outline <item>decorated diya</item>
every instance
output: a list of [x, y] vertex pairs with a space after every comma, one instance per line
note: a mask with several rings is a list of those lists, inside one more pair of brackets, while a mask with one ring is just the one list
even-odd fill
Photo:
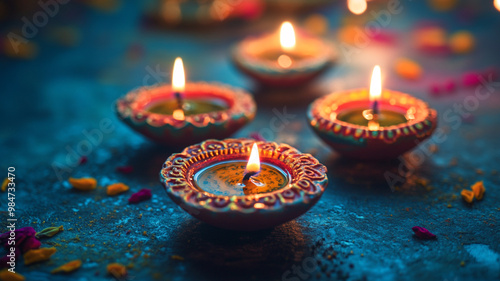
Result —
[[177, 58], [174, 67], [172, 85], [161, 84], [150, 87], [142, 87], [131, 92], [117, 101], [116, 105], [118, 117], [131, 128], [149, 138], [162, 144], [173, 146], [183, 146], [211, 138], [223, 138], [228, 137], [253, 119], [256, 111], [256, 105], [251, 95], [243, 90], [220, 84], [203, 82], [186, 84], [184, 71], [181, 58]]
[[432, 134], [437, 124], [437, 112], [429, 107], [425, 102], [410, 95], [400, 92], [382, 89], [380, 67], [376, 66], [373, 72], [370, 90], [360, 89], [334, 93], [318, 99], [311, 104], [308, 111], [309, 123], [318, 136], [339, 153], [349, 157], [363, 159], [384, 159], [395, 158], [413, 148]]
[[291, 220], [305, 213], [319, 200], [327, 185], [326, 167], [309, 154], [303, 154], [289, 145], [243, 139], [227, 139], [225, 140], [209, 140], [187, 147], [180, 153], [171, 155], [163, 165], [160, 175], [160, 179], [169, 197], [177, 204], [195, 218], [220, 228], [251, 231], [273, 227]]
[[290, 22], [284, 22], [281, 27], [279, 35], [274, 33], [245, 39], [234, 47], [233, 54], [233, 59], [237, 67], [244, 73], [248, 75], [260, 83], [273, 86], [292, 86], [302, 84], [311, 80], [319, 75], [331, 66], [336, 54], [333, 45], [326, 42], [319, 38], [312, 36], [301, 30], [296, 34], [292, 25]]

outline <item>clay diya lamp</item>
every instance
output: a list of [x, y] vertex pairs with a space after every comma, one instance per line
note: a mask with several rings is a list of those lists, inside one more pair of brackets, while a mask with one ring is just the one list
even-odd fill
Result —
[[187, 147], [180, 153], [171, 155], [163, 165], [160, 175], [160, 179], [169, 197], [177, 204], [194, 217], [209, 224], [226, 229], [250, 231], [274, 227], [298, 217], [306, 212], [319, 200], [327, 185], [326, 167], [321, 164], [311, 154], [303, 154], [289, 145], [243, 139], [227, 139], [225, 140], [209, 140]]
[[279, 35], [274, 33], [245, 39], [235, 46], [233, 50], [233, 60], [236, 66], [243, 72], [262, 84], [266, 85], [283, 87], [294, 86], [305, 83], [316, 77], [331, 66], [336, 54], [333, 45], [326, 42], [316, 37], [311, 36], [300, 30], [295, 34], [294, 28], [290, 22], [284, 22], [281, 27]]
[[318, 99], [311, 104], [308, 111], [309, 123], [318, 136], [336, 151], [345, 156], [361, 159], [386, 159], [395, 158], [413, 148], [432, 134], [437, 124], [437, 112], [431, 108], [423, 101], [407, 94], [389, 90], [382, 90], [380, 69], [377, 65], [373, 72], [370, 90], [362, 89], [334, 93]]
[[224, 138], [228, 137], [253, 119], [256, 111], [256, 105], [251, 95], [243, 90], [220, 84], [202, 82], [185, 84], [185, 76], [181, 58], [177, 58], [174, 67], [172, 85], [163, 84], [136, 89], [117, 101], [116, 105], [118, 117], [126, 124], [136, 131], [153, 140], [165, 145], [186, 147], [184, 145], [196, 143], [209, 138]]

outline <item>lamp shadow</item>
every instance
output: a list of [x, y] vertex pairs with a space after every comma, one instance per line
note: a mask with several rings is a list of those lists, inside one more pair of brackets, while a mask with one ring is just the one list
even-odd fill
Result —
[[422, 196], [426, 194], [430, 191], [426, 177], [432, 173], [433, 165], [430, 161], [426, 160], [420, 166], [413, 165], [409, 155], [402, 156], [396, 159], [391, 159], [383, 161], [363, 161], [347, 158], [336, 154], [325, 160], [324, 164], [328, 167], [330, 183], [334, 186], [335, 192], [339, 191], [349, 193], [358, 193], [385, 196], [389, 194], [418, 196]]
[[132, 151], [131, 153], [131, 157], [127, 160], [126, 164], [134, 167], [133, 177], [139, 180], [147, 182], [153, 180], [155, 184], [158, 183], [158, 176], [163, 164], [169, 156], [175, 153], [181, 152], [183, 148], [169, 147], [150, 142], [144, 142], [139, 148]]
[[[188, 220], [173, 233], [170, 239], [169, 245], [174, 245], [172, 252], [183, 257], [201, 278], [211, 280], [279, 280], [285, 271], [289, 270], [295, 264], [303, 259], [305, 254], [306, 242], [301, 230], [301, 226], [294, 221], [269, 229], [252, 232], [243, 232], [220, 229], [195, 220]], [[170, 259], [163, 262], [169, 264], [174, 262]]]

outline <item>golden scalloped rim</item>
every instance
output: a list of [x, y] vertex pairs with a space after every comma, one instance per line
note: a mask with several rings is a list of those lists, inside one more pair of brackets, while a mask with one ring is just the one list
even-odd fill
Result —
[[171, 85], [167, 84], [160, 84], [149, 86], [141, 87], [130, 92], [122, 98], [118, 99], [116, 103], [116, 108], [119, 116], [123, 119], [130, 118], [135, 123], [146, 123], [151, 126], [158, 127], [168, 125], [179, 128], [191, 125], [198, 127], [205, 127], [211, 124], [223, 123], [233, 119], [237, 119], [244, 117], [250, 120], [254, 118], [256, 110], [256, 105], [251, 95], [247, 92], [241, 89], [218, 83], [196, 82], [198, 83], [187, 83], [186, 88], [190, 92], [194, 92], [207, 93], [207, 96], [214, 96], [231, 100], [232, 104], [227, 110], [207, 113], [188, 115], [181, 121], [174, 119], [172, 115], [168, 115], [153, 113], [146, 110], [143, 104], [146, 103], [149, 95], [165, 96], [166, 95], [171, 96], [172, 90]]
[[369, 139], [380, 139], [386, 142], [391, 143], [395, 142], [399, 137], [411, 135], [422, 137], [429, 135], [436, 126], [437, 114], [435, 110], [428, 107], [427, 103], [411, 95], [400, 92], [388, 90], [383, 90], [381, 98], [399, 106], [408, 107], [415, 106], [417, 115], [415, 119], [406, 123], [393, 126], [381, 127], [377, 130], [371, 130], [367, 127], [346, 122], [330, 117], [335, 116], [339, 113], [337, 104], [341, 104], [344, 102], [350, 102], [369, 98], [369, 93], [367, 89], [357, 89], [333, 93], [315, 100], [310, 106], [308, 112], [308, 117], [310, 121], [310, 125], [323, 132], [332, 132], [336, 134], [348, 135], [352, 136], [356, 139], [364, 138]]
[[[247, 213], [257, 211], [274, 211], [282, 209], [289, 205], [302, 204], [308, 204], [312, 200], [322, 195], [328, 183], [326, 167], [310, 154], [303, 154], [289, 145], [243, 139], [228, 139], [224, 140], [207, 140], [201, 143], [187, 147], [180, 153], [171, 155], [163, 165], [160, 175], [160, 179], [170, 197], [185, 209], [182, 205], [192, 207], [189, 209], [206, 210], [213, 212], [232, 212]], [[214, 158], [224, 160], [233, 157], [249, 157], [252, 143], [256, 143], [259, 148], [261, 159], [269, 159], [278, 161], [290, 171], [291, 178], [289, 184], [284, 188], [268, 193], [243, 196], [223, 196], [211, 194], [200, 190], [192, 183], [193, 168], [196, 163], [202, 163], [208, 159], [215, 162]]]

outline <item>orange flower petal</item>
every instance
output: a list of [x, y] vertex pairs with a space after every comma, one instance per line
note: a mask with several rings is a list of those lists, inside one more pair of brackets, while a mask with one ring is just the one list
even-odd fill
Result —
[[73, 260], [75, 261], [71, 261], [51, 271], [52, 274], [61, 272], [68, 273], [76, 270], [81, 267], [82, 262], [80, 261], [82, 260]]
[[473, 192], [475, 197], [479, 200], [482, 200], [485, 192], [485, 188], [483, 182], [484, 181], [479, 181], [474, 184], [473, 184], [471, 188]]
[[127, 275], [127, 271], [125, 266], [121, 264], [117, 263], [110, 263], [112, 264], [108, 264], [107, 269], [108, 273], [115, 277], [115, 278], [119, 279], [123, 278]]
[[114, 196], [129, 190], [129, 187], [126, 185], [122, 183], [114, 183], [116, 184], [112, 184], [107, 187], [107, 195], [112, 196]]
[[472, 203], [474, 199], [474, 194], [473, 192], [469, 190], [464, 189], [461, 191], [461, 195], [463, 199], [464, 200], [468, 203]]
[[0, 280], [5, 281], [24, 281], [25, 279], [25, 277], [20, 274], [8, 271], [9, 270], [5, 269], [1, 271], [0, 272]]
[[90, 178], [78, 178], [80, 179], [74, 178], [69, 178], [69, 182], [75, 189], [83, 191], [89, 191], [95, 189], [97, 185], [97, 183], [96, 179], [92, 178], [88, 177]]
[[24, 254], [24, 261], [26, 265], [48, 260], [57, 250], [53, 247], [51, 248], [46, 248], [34, 249], [30, 250]]

